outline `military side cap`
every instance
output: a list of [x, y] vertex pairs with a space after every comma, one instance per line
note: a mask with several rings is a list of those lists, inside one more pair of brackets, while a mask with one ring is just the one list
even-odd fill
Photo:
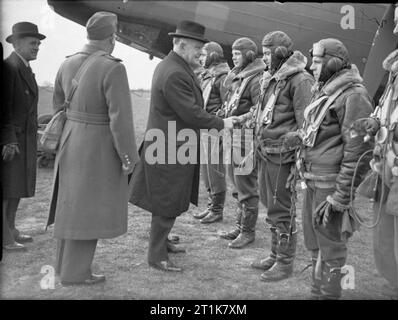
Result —
[[193, 21], [185, 20], [179, 23], [176, 28], [176, 32], [172, 32], [167, 34], [170, 36], [175, 37], [179, 37], [188, 38], [200, 41], [205, 43], [208, 42], [208, 39], [204, 38], [205, 31], [205, 27], [202, 25]]
[[6, 40], [8, 43], [12, 43], [14, 39], [19, 38], [26, 37], [28, 36], [37, 38], [41, 40], [45, 39], [47, 37], [44, 35], [39, 33], [37, 25], [29, 22], [21, 22], [14, 24], [12, 28], [12, 34], [7, 37]]
[[97, 12], [90, 17], [86, 24], [87, 38], [91, 40], [101, 40], [105, 39], [109, 37], [117, 31], [117, 15], [109, 12], [100, 11], [102, 12]]

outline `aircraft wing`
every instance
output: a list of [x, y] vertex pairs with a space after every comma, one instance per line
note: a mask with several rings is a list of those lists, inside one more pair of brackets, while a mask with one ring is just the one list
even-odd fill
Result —
[[[335, 3], [308, 3], [246, 2], [188, 1], [144, 1], [122, 0], [106, 1], [84, 0], [70, 2], [57, 0], [48, 0], [48, 3], [56, 13], [79, 24], [84, 25], [90, 16], [97, 11], [108, 11], [117, 14], [119, 23], [118, 40], [134, 48], [147, 53], [151, 56], [162, 58], [172, 49], [172, 42], [167, 33], [175, 31], [178, 22], [182, 20], [193, 20], [206, 26], [206, 37], [221, 44], [224, 48], [226, 55], [230, 59], [230, 48], [234, 40], [240, 37], [247, 36], [253, 39], [260, 47], [262, 37], [268, 32], [275, 30], [285, 31], [295, 41], [295, 48], [303, 52], [309, 58], [308, 52], [313, 43], [323, 38], [336, 38], [342, 41], [349, 51], [352, 62], [356, 64], [362, 74], [364, 71], [376, 32], [385, 25], [384, 19], [389, 6], [385, 4]], [[384, 74], [380, 64], [377, 60], [377, 70], [371, 69], [365, 80], [369, 83], [377, 79], [382, 79]], [[392, 41], [395, 48], [397, 37], [390, 42], [389, 50]], [[379, 85], [375, 85], [372, 89], [373, 94]], [[353, 29], [347, 28], [347, 20], [350, 25]], [[372, 56], [378, 56], [378, 51], [375, 51]], [[354, 13], [350, 20], [350, 11]]]

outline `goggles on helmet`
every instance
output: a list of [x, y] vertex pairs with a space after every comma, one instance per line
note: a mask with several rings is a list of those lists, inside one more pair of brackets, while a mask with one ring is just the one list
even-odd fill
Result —
[[312, 48], [309, 50], [311, 57], [316, 56], [323, 57], [325, 54], [325, 49], [323, 45], [320, 43], [318, 42], [313, 44], [313, 48]]

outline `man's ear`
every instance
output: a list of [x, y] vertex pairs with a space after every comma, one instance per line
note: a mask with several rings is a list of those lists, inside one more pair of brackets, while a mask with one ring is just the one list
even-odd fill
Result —
[[185, 49], [186, 45], [186, 41], [183, 39], [181, 39], [180, 42], [180, 47], [181, 49]]

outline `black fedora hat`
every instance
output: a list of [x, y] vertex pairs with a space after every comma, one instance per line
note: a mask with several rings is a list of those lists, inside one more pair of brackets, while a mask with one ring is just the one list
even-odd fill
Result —
[[168, 33], [168, 35], [175, 37], [191, 38], [202, 42], [208, 42], [208, 41], [205, 37], [204, 39], [205, 28], [204, 26], [198, 23], [191, 21], [186, 20], [182, 21], [177, 25], [176, 32]]
[[12, 43], [13, 39], [14, 39], [18, 37], [26, 37], [28, 36], [37, 38], [41, 40], [45, 39], [47, 37], [38, 32], [38, 28], [35, 24], [28, 22], [21, 22], [14, 24], [12, 28], [12, 34], [6, 38], [7, 43]]

